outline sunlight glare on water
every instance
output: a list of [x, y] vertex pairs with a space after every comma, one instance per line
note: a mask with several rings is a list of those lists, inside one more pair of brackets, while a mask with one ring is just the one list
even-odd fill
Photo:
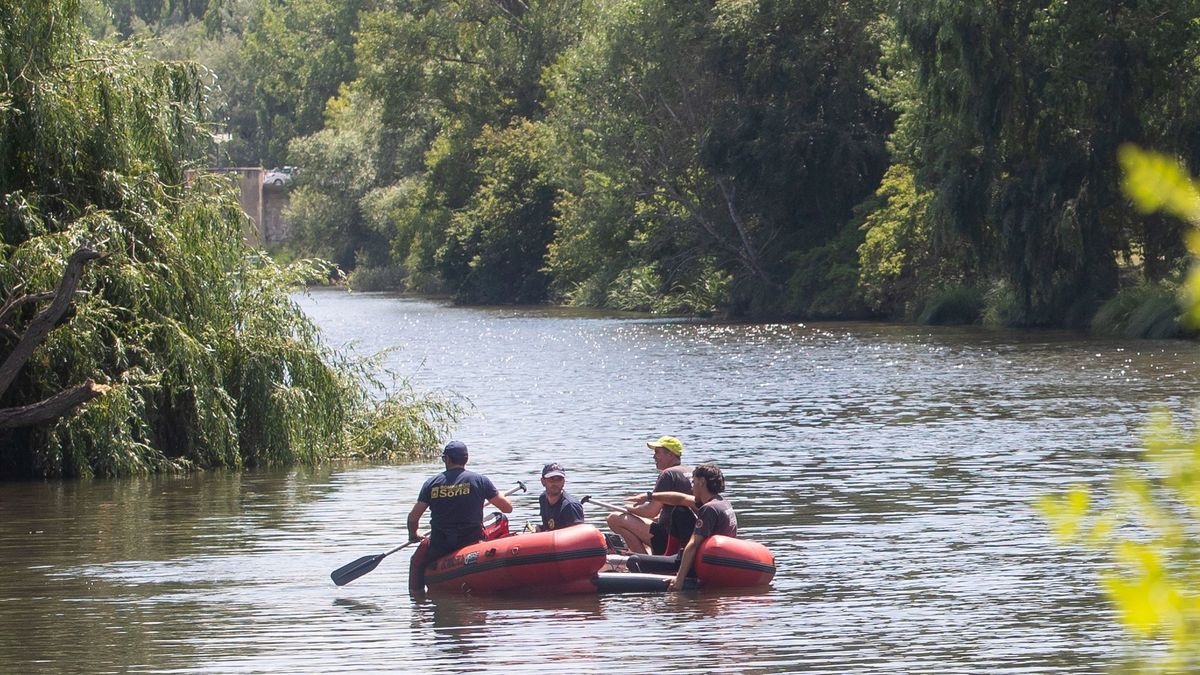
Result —
[[[496, 672], [551, 663], [564, 672], [974, 672], [1102, 672], [1123, 658], [1124, 643], [1096, 586], [1097, 559], [1053, 544], [1030, 505], [1033, 498], [1075, 482], [1101, 486], [1115, 468], [1135, 461], [1140, 426], [1154, 405], [1187, 411], [1198, 381], [1194, 343], [1082, 339], [1065, 333], [1020, 333], [878, 324], [723, 323], [622, 317], [544, 308], [458, 308], [427, 300], [321, 291], [297, 299], [322, 328], [329, 344], [370, 354], [394, 347], [385, 363], [417, 389], [464, 396], [473, 407], [454, 434], [471, 447], [471, 464], [504, 490], [521, 480], [536, 488], [540, 465], [555, 460], [567, 466], [569, 492], [609, 501], [650, 487], [655, 473], [645, 441], [669, 432], [685, 441], [685, 463], [715, 461], [723, 467], [742, 533], [774, 551], [779, 571], [771, 590], [565, 598], [440, 598], [416, 602], [406, 596], [407, 551], [344, 588], [330, 584], [328, 572], [358, 557], [386, 551], [405, 539], [403, 521], [422, 481], [439, 468], [433, 460], [413, 466], [353, 466], [105, 481], [4, 485], [0, 503], [0, 669], [147, 672]], [[536, 491], [516, 499], [515, 527], [537, 518]]]

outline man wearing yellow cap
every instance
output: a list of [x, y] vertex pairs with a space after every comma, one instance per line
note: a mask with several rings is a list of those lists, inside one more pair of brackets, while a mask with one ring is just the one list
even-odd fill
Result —
[[652, 490], [625, 498], [631, 504], [627, 512], [612, 512], [606, 521], [614, 533], [624, 538], [631, 552], [643, 554], [649, 552], [659, 555], [674, 555], [686, 540], [694, 525], [695, 516], [691, 509], [664, 504], [650, 499], [649, 495], [655, 492], [679, 492], [690, 494], [691, 488], [690, 470], [681, 463], [683, 444], [674, 436], [662, 436], [656, 440], [647, 442], [647, 446], [653, 450], [655, 464], [660, 474]]

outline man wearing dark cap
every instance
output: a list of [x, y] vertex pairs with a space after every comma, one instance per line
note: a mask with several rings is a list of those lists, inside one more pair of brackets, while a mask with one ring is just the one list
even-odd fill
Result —
[[582, 504], [564, 491], [565, 479], [565, 471], [560, 463], [550, 463], [543, 466], [541, 481], [545, 491], [539, 496], [539, 509], [542, 522], [541, 531], [547, 531], [559, 529], [584, 522], [584, 513]]
[[421, 537], [417, 534], [420, 519], [427, 508], [431, 511], [429, 545], [425, 559], [431, 562], [453, 551], [483, 539], [482, 524], [484, 502], [490, 503], [504, 513], [511, 513], [513, 507], [507, 498], [498, 491], [490, 479], [483, 475], [464, 469], [469, 457], [466, 445], [460, 441], [451, 441], [445, 446], [442, 456], [445, 466], [445, 471], [427, 480], [421, 488], [417, 501], [408, 515], [407, 524], [410, 541], [420, 541]]

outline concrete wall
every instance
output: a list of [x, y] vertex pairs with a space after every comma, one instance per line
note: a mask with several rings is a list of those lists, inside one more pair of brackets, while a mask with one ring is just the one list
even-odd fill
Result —
[[212, 168], [208, 172], [228, 174], [235, 177], [239, 188], [239, 203], [249, 218], [243, 229], [243, 235], [247, 243], [256, 246], [267, 246], [284, 243], [290, 240], [290, 227], [283, 217], [283, 212], [289, 204], [289, 187], [283, 186], [263, 185], [264, 168], [258, 167], [238, 167], [236, 168]]
[[262, 215], [260, 228], [263, 246], [284, 243], [290, 240], [290, 226], [283, 217], [283, 212], [289, 204], [290, 188], [286, 186], [263, 185], [261, 189], [262, 201]]
[[259, 246], [263, 245], [262, 230], [263, 215], [262, 184], [263, 169], [259, 168], [233, 168], [235, 169], [215, 170], [236, 175], [240, 193], [239, 200], [243, 210], [251, 219], [243, 225], [243, 235], [246, 241], [252, 245]]

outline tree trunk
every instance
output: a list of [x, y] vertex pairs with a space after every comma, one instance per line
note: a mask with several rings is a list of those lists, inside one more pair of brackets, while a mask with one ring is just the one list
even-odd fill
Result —
[[85, 383], [61, 392], [39, 402], [25, 406], [10, 408], [0, 408], [0, 429], [5, 429], [36, 425], [55, 420], [66, 415], [85, 403], [108, 392], [112, 387], [98, 384], [89, 379]]
[[[69, 257], [65, 270], [48, 306], [36, 315], [16, 341], [16, 345], [0, 365], [0, 397], [4, 394], [36, 349], [64, 316], [72, 303], [86, 263], [103, 256], [89, 247], [80, 247]], [[96, 383], [89, 379], [84, 383], [62, 391], [39, 402], [19, 407], [0, 409], [0, 429], [41, 424], [62, 417], [87, 402], [108, 392], [110, 387]], [[46, 294], [36, 295], [23, 295], [11, 298], [0, 309], [0, 322], [6, 321], [13, 309], [27, 303], [46, 299]]]

